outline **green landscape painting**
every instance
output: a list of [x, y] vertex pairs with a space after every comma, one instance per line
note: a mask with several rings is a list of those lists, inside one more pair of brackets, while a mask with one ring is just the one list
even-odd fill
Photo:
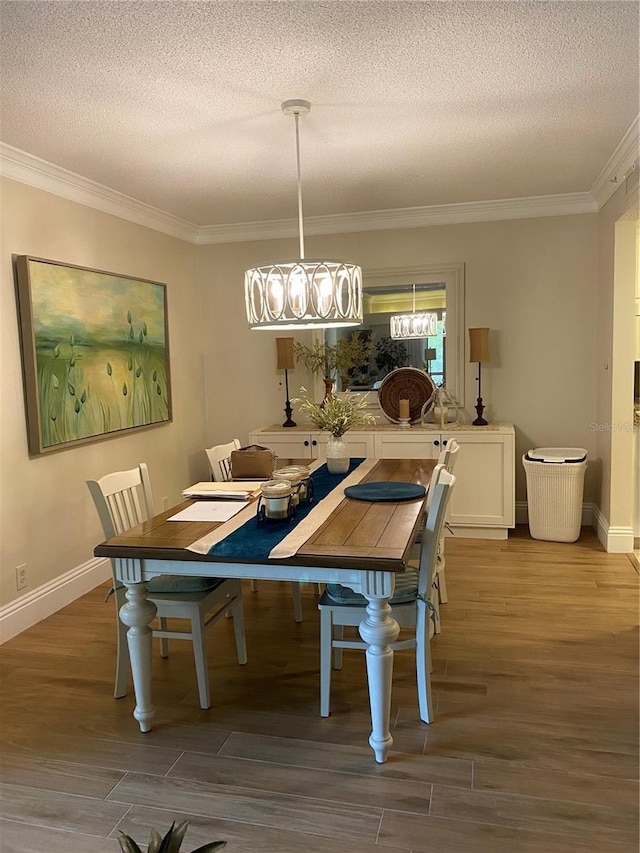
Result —
[[171, 406], [167, 320], [166, 285], [20, 255], [16, 265], [30, 453], [42, 453], [105, 437], [128, 430], [170, 422]]

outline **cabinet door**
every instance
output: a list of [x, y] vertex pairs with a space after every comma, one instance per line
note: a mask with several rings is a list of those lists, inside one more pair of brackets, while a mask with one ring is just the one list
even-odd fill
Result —
[[432, 459], [437, 458], [442, 448], [442, 437], [437, 433], [417, 433], [412, 430], [403, 431], [399, 429], [395, 431], [382, 432], [375, 434], [375, 457], [392, 459], [405, 458], [417, 458]]
[[[348, 432], [343, 436], [343, 440], [348, 444], [351, 457], [360, 457], [369, 458], [375, 456], [374, 447], [374, 436], [370, 433]], [[314, 458], [322, 458], [326, 457], [326, 446], [330, 436], [324, 432], [314, 437], [317, 439], [317, 445], [314, 450]]]
[[514, 435], [495, 433], [478, 434], [474, 433], [443, 434], [444, 441], [455, 437], [460, 446], [454, 473], [457, 479], [451, 499], [450, 520], [452, 524], [495, 527], [513, 527], [515, 523], [514, 466]]
[[310, 459], [315, 458], [317, 443], [317, 436], [295, 430], [284, 430], [276, 432], [266, 432], [262, 431], [249, 434], [249, 443], [272, 448], [279, 460], [296, 459]]

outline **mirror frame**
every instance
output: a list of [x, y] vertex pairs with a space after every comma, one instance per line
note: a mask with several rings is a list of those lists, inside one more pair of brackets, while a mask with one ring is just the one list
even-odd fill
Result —
[[[447, 371], [445, 384], [449, 394], [461, 408], [464, 406], [465, 392], [465, 319], [464, 315], [465, 301], [465, 266], [463, 262], [427, 264], [403, 267], [393, 267], [363, 270], [363, 288], [367, 290], [394, 285], [433, 284], [444, 283], [446, 291], [447, 330], [455, 330], [455, 336], [448, 333], [446, 343]], [[324, 330], [313, 331], [313, 342], [324, 343]], [[323, 394], [323, 386], [321, 379], [317, 377], [315, 392]], [[357, 331], [359, 327], [354, 326], [352, 331]]]

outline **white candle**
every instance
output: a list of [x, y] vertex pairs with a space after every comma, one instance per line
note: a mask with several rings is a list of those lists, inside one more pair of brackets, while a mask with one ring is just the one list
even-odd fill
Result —
[[408, 399], [399, 399], [399, 417], [402, 419], [410, 419], [410, 407]]

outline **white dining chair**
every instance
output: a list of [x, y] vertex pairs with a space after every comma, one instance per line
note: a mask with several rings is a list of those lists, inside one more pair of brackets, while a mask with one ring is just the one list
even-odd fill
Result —
[[[433, 721], [433, 706], [431, 692], [431, 662], [430, 637], [434, 614], [434, 584], [439, 544], [448, 504], [455, 482], [455, 477], [449, 473], [443, 465], [437, 465], [434, 469], [429, 487], [430, 499], [423, 532], [418, 565], [397, 576], [395, 593], [391, 600], [392, 616], [402, 628], [415, 628], [410, 638], [392, 643], [394, 651], [415, 648], [417, 688], [420, 717], [426, 723]], [[329, 716], [332, 658], [336, 669], [342, 669], [342, 649], [367, 649], [363, 640], [344, 639], [344, 626], [358, 627], [366, 615], [367, 600], [364, 596], [338, 584], [328, 584], [318, 606], [320, 611], [320, 712], [323, 717]]]
[[[445, 547], [445, 531], [450, 514], [450, 506], [445, 521], [445, 526], [442, 533], [438, 558], [435, 583], [437, 594], [435, 601], [439, 617], [439, 608], [440, 604], [444, 604], [448, 602], [448, 597], [445, 568], [446, 568]], [[444, 464], [449, 473], [454, 473], [455, 466], [457, 462], [460, 446], [458, 442], [454, 439], [449, 439], [438, 456], [438, 464]], [[436, 619], [436, 632], [439, 633], [441, 629], [440, 619]]]
[[[433, 604], [435, 609], [434, 628], [436, 634], [441, 633], [442, 623], [440, 619], [440, 605], [446, 603], [448, 599], [445, 568], [446, 564], [445, 555], [445, 531], [450, 513], [450, 505], [447, 510], [447, 515], [443, 528], [439, 546], [436, 573], [434, 584], [436, 594], [433, 597]], [[448, 439], [439, 454], [437, 464], [445, 466], [449, 473], [453, 473], [460, 448], [459, 443], [454, 439]], [[422, 533], [418, 536], [411, 556], [412, 560], [418, 560]], [[430, 495], [428, 491], [426, 501], [426, 509], [429, 509]]]
[[[231, 452], [241, 449], [241, 444], [239, 439], [235, 438], [232, 441], [225, 444], [217, 445], [205, 449], [210, 466], [212, 478], [217, 482], [231, 481]], [[252, 592], [257, 592], [257, 581], [251, 578], [250, 586]]]
[[[210, 696], [205, 631], [229, 611], [232, 615], [238, 660], [240, 664], [247, 664], [241, 581], [236, 579], [187, 577], [163, 575], [147, 581], [148, 597], [156, 605], [159, 627], [153, 629], [153, 636], [159, 638], [162, 657], [168, 657], [168, 639], [184, 639], [192, 641], [194, 654], [200, 705], [204, 710], [210, 707]], [[110, 538], [135, 526], [154, 515], [152, 491], [147, 464], [141, 463], [135, 468], [108, 474], [97, 480], [88, 480], [87, 484], [100, 518], [105, 537]], [[112, 560], [113, 592], [116, 604], [117, 636], [116, 672], [114, 695], [116, 699], [126, 695], [129, 669], [129, 658], [126, 627], [119, 618], [119, 610], [126, 602], [126, 587], [117, 580]], [[189, 630], [169, 629], [168, 619], [189, 620]]]
[[[231, 442], [206, 449], [213, 477], [215, 481], [227, 481], [231, 480], [231, 463], [230, 459], [232, 451], [240, 448], [240, 441], [234, 438]], [[297, 623], [301, 623], [303, 619], [301, 585], [299, 582], [291, 582], [292, 593], [294, 612], [294, 618]], [[257, 592], [258, 587], [256, 579], [251, 579], [250, 588], [252, 592]]]
[[216, 445], [206, 449], [206, 453], [209, 461], [212, 475], [214, 481], [227, 481], [231, 479], [231, 453], [235, 450], [239, 450], [241, 446], [239, 439], [235, 438], [231, 442], [224, 444]]

